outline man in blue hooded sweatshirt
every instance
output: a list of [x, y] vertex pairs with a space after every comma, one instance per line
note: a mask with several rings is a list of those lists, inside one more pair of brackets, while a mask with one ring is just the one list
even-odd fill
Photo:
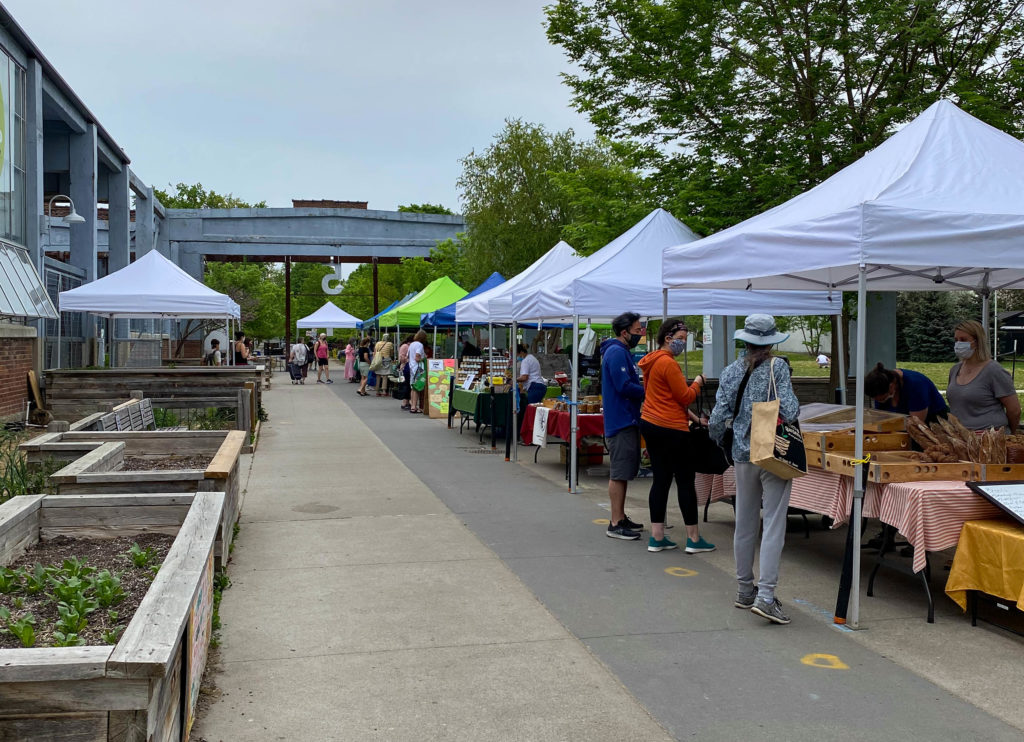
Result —
[[638, 313], [626, 312], [612, 320], [613, 338], [604, 341], [601, 345], [602, 363], [601, 370], [605, 438], [609, 453], [609, 496], [611, 507], [610, 523], [606, 533], [608, 537], [629, 540], [637, 540], [644, 525], [631, 521], [626, 515], [624, 509], [628, 482], [636, 477], [640, 466], [640, 436], [639, 429], [644, 390], [630, 352], [641, 340], [644, 332]]

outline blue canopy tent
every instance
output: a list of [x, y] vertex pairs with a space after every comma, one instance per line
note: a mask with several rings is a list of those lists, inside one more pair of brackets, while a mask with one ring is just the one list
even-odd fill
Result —
[[361, 322], [358, 326], [361, 330], [373, 325], [376, 325], [378, 318], [405, 302], [414, 296], [416, 292], [410, 292], [410, 293], [394, 302], [376, 314]]
[[[458, 329], [458, 323], [456, 319], [456, 302], [440, 309], [421, 315], [421, 325], [425, 327], [432, 327], [434, 331], [433, 348], [435, 355], [437, 352], [437, 331], [438, 327]], [[505, 282], [504, 276], [497, 272], [493, 272], [486, 280], [459, 301], [470, 298], [489, 290]]]
[[[440, 309], [421, 316], [421, 324], [426, 327], [456, 327], [456, 302]], [[493, 272], [486, 280], [459, 301], [471, 298], [505, 282], [503, 276], [497, 272]]]

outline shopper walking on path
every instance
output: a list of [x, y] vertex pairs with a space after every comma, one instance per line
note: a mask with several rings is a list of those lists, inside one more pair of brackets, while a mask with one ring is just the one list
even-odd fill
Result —
[[354, 345], [357, 339], [353, 338], [349, 340], [349, 341], [344, 350], [345, 358], [345, 378], [351, 383], [355, 383], [355, 371], [354, 367], [356, 351]]
[[394, 345], [391, 341], [389, 333], [384, 333], [374, 349], [374, 356], [372, 364], [376, 375], [376, 397], [387, 396], [388, 378], [391, 372], [394, 353]]
[[638, 344], [644, 333], [638, 314], [627, 312], [612, 320], [613, 338], [604, 341], [601, 346], [602, 362], [602, 396], [604, 408], [604, 429], [610, 464], [608, 489], [612, 516], [606, 533], [608, 537], [629, 540], [639, 540], [643, 525], [628, 519], [624, 509], [628, 483], [638, 475], [640, 463], [640, 413], [644, 392], [630, 351]]
[[[778, 331], [773, 316], [753, 313], [747, 317], [744, 328], [735, 332], [735, 338], [746, 343], [746, 353], [723, 370], [709, 427], [711, 436], [721, 443], [731, 420], [733, 435], [732, 451], [736, 483], [734, 551], [738, 586], [735, 607], [747, 609], [777, 624], [787, 624], [791, 621], [775, 594], [778, 581], [780, 560], [785, 538], [787, 517], [792, 481], [782, 479], [750, 462], [750, 435], [753, 401], [768, 400], [771, 373], [780, 404], [779, 415], [785, 421], [797, 420], [799, 403], [792, 389], [789, 366], [785, 362], [771, 363], [771, 347], [786, 340], [790, 335]], [[755, 592], [753, 566], [762, 508], [764, 521], [759, 560], [760, 574]]]
[[397, 361], [399, 370], [399, 374], [402, 378], [400, 393], [400, 398], [402, 402], [400, 409], [404, 411], [409, 410], [411, 406], [410, 401], [411, 396], [410, 383], [408, 360], [408, 349], [414, 338], [414, 335], [408, 335], [403, 341], [399, 348]]
[[422, 413], [422, 404], [423, 388], [415, 389], [419, 382], [418, 376], [426, 371], [425, 367], [426, 355], [424, 344], [427, 338], [426, 332], [421, 328], [415, 335], [408, 349], [408, 361], [411, 397], [410, 407], [409, 411], [413, 413]]
[[296, 340], [295, 344], [291, 345], [289, 356], [290, 374], [293, 384], [304, 384], [305, 377], [302, 372], [307, 362], [307, 348], [300, 335]]
[[234, 354], [234, 365], [247, 365], [250, 353], [249, 348], [245, 341], [245, 332], [239, 331], [235, 333]]
[[356, 393], [362, 396], [368, 396], [368, 393], [365, 391], [369, 376], [369, 369], [371, 358], [371, 353], [370, 346], [371, 338], [367, 336], [361, 340], [360, 345], [357, 351], [357, 361], [360, 378], [359, 388]]
[[[317, 364], [317, 383], [325, 383], [330, 384], [334, 382], [330, 379], [329, 368], [329, 349], [325, 332], [321, 333], [314, 347], [314, 352]], [[325, 380], [320, 379], [322, 374], [325, 378]]]
[[648, 550], [654, 552], [677, 548], [677, 544], [664, 536], [667, 502], [673, 479], [676, 483], [678, 501], [687, 531], [686, 553], [712, 552], [716, 547], [700, 537], [695, 479], [695, 464], [689, 429], [689, 407], [697, 398], [704, 384], [704, 375], [698, 375], [692, 384], [688, 384], [675, 358], [684, 351], [688, 330], [682, 318], [671, 318], [664, 321], [657, 335], [658, 350], [644, 357], [638, 365], [642, 371], [645, 394], [641, 412], [640, 431], [646, 444], [653, 474], [653, 480], [649, 496], [651, 527]]

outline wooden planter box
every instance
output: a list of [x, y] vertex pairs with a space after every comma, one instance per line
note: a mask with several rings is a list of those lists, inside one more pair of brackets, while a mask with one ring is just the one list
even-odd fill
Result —
[[[242, 505], [240, 455], [248, 441], [244, 431], [74, 431], [40, 436], [22, 445], [31, 464], [85, 450], [83, 454], [50, 476], [58, 495], [161, 493], [189, 493], [199, 491], [224, 492], [225, 500], [215, 555], [218, 569], [226, 566], [233, 535], [233, 528], [239, 517]], [[124, 456], [161, 458], [172, 454], [181, 455], [207, 454], [214, 457], [205, 469], [145, 471], [122, 471]]]
[[191, 725], [211, 633], [214, 540], [224, 503], [223, 493], [199, 492], [193, 494], [145, 495], [21, 496], [0, 505], [0, 564], [5, 564], [35, 542], [61, 534], [82, 537], [129, 535], [143, 531], [173, 529], [178, 535], [141, 605], [116, 645], [33, 649], [0, 649], [0, 739], [27, 742], [135, 742], [186, 739]]
[[141, 391], [144, 397], [165, 401], [168, 406], [173, 406], [172, 400], [183, 402], [200, 399], [228, 399], [228, 405], [233, 405], [239, 390], [245, 390], [247, 383], [251, 385], [253, 415], [259, 409], [266, 370], [262, 364], [236, 367], [128, 368], [86, 370], [82, 369], [50, 369], [45, 372], [46, 386], [46, 402], [56, 419], [73, 421], [96, 412], [109, 412], [112, 406], [131, 399], [133, 391]]

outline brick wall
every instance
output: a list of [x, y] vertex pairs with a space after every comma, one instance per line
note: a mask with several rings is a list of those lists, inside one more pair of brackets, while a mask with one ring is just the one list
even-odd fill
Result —
[[32, 356], [35, 340], [31, 338], [8, 338], [0, 337], [0, 418], [11, 416], [23, 416], [28, 395], [27, 372], [32, 369]]

